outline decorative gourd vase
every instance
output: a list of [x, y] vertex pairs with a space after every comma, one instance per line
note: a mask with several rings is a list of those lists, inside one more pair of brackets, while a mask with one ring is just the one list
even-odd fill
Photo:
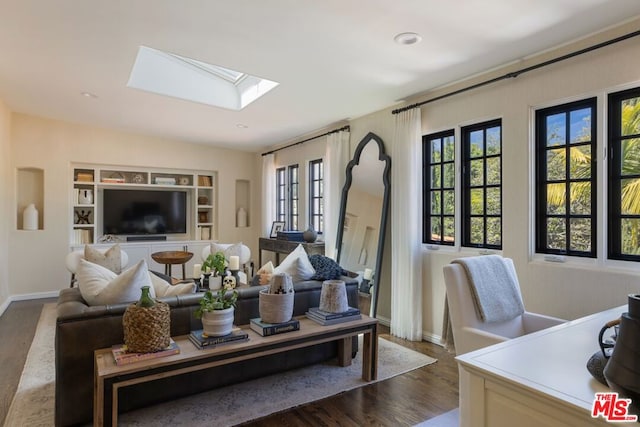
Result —
[[158, 351], [170, 345], [170, 308], [168, 304], [160, 301], [155, 301], [151, 298], [149, 286], [143, 286], [139, 301], [128, 306], [122, 318], [124, 337], [124, 342], [127, 347], [127, 351], [145, 353]]
[[203, 313], [202, 317], [203, 333], [208, 336], [224, 336], [230, 334], [233, 327], [235, 307], [230, 307], [226, 309], [216, 310]]
[[150, 286], [142, 286], [141, 289], [142, 293], [140, 298], [137, 304], [139, 307], [143, 307], [147, 308], [152, 307], [155, 305], [155, 301], [151, 298], [150, 291]]
[[89, 205], [93, 204], [93, 190], [89, 189], [80, 189], [78, 199], [78, 204], [83, 205]]
[[31, 203], [24, 209], [23, 214], [23, 230], [38, 230], [38, 211], [35, 204]]
[[632, 294], [628, 296], [628, 311], [622, 314], [617, 338], [611, 356], [604, 369], [604, 375], [610, 388], [621, 396], [632, 400], [629, 409], [630, 413], [640, 416], [640, 295]]
[[309, 228], [303, 232], [303, 240], [308, 243], [312, 243], [316, 241], [317, 237], [317, 233], [314, 229], [313, 226], [309, 226]]
[[237, 212], [236, 224], [237, 222], [237, 227], [242, 228], [247, 227], [247, 211], [242, 207], [240, 207]]

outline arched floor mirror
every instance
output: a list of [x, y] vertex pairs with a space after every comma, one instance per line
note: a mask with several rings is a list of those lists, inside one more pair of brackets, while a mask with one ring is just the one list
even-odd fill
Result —
[[346, 170], [346, 179], [342, 194], [339, 218], [337, 241], [337, 261], [344, 269], [354, 272], [361, 271], [366, 272], [370, 271], [372, 288], [371, 315], [375, 318], [377, 311], [379, 288], [385, 284], [380, 283], [390, 192], [390, 175], [391, 159], [385, 152], [383, 140], [374, 133], [369, 133], [358, 143], [353, 158], [348, 164]]

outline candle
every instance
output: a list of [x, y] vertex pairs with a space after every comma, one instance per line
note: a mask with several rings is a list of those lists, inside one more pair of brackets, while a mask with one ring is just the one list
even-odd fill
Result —
[[239, 270], [239, 256], [230, 256], [229, 259], [229, 269], [232, 270]]
[[201, 277], [202, 272], [201, 268], [201, 264], [194, 264], [193, 269], [193, 278], [198, 279]]
[[372, 276], [372, 269], [368, 268], [365, 268], [364, 272], [363, 277], [365, 280], [371, 280]]

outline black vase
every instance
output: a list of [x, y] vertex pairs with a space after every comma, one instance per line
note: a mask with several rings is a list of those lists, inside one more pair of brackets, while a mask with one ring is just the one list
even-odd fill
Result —
[[307, 230], [303, 232], [303, 240], [308, 243], [312, 243], [316, 241], [317, 237], [317, 233], [314, 229], [313, 226], [309, 226]]
[[628, 312], [622, 313], [618, 335], [611, 356], [604, 369], [604, 375], [610, 388], [621, 396], [632, 400], [629, 410], [632, 414], [640, 415], [640, 295], [633, 294], [628, 296]]

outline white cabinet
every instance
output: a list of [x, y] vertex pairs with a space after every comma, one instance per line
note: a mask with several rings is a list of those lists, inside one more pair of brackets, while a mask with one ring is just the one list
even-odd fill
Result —
[[603, 418], [591, 418], [591, 410], [596, 393], [611, 391], [591, 376], [586, 367], [587, 361], [598, 348], [597, 340], [600, 329], [606, 323], [619, 317], [628, 307], [621, 306], [547, 329], [458, 356], [460, 375], [460, 427], [488, 426], [487, 427], [517, 426], [522, 427], [594, 426], [607, 424]]

